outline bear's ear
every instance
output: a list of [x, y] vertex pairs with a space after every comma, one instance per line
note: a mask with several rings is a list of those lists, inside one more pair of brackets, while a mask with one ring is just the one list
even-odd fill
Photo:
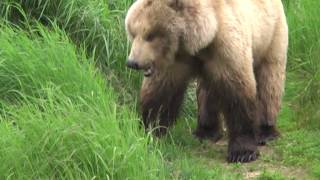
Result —
[[169, 7], [175, 10], [176, 11], [181, 11], [183, 8], [183, 2], [182, 4], [181, 0], [169, 0]]

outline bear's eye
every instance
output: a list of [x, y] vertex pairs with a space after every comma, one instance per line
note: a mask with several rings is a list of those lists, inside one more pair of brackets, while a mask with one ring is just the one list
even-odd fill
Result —
[[157, 36], [157, 33], [156, 32], [152, 32], [148, 34], [145, 39], [146, 39], [146, 41], [150, 42], [154, 40]]

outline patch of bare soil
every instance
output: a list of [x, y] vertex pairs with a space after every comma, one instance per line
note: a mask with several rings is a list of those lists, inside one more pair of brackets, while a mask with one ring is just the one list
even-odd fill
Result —
[[276, 152], [273, 147], [268, 145], [259, 147], [260, 155], [259, 159], [255, 162], [239, 164], [231, 164], [227, 163], [225, 158], [227, 150], [227, 140], [223, 139], [216, 143], [208, 143], [204, 145], [204, 147], [198, 149], [195, 153], [200, 156], [207, 156], [208, 162], [208, 166], [214, 166], [215, 163], [223, 164], [228, 170], [242, 174], [244, 179], [255, 179], [261, 175], [262, 175], [264, 171], [269, 172], [275, 172], [280, 174], [287, 179], [310, 179], [306, 170], [300, 167], [295, 167], [285, 166], [282, 162], [281, 155]]

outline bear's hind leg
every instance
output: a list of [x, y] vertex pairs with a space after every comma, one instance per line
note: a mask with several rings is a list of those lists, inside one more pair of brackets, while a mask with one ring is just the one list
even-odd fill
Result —
[[276, 127], [276, 122], [277, 116], [280, 110], [281, 104], [281, 100], [283, 93], [284, 89], [285, 71], [285, 67], [284, 62], [270, 62], [266, 61], [259, 66], [256, 71], [257, 84], [260, 113], [261, 113], [260, 117], [259, 134], [259, 144], [264, 145], [268, 141], [272, 140], [278, 137], [279, 133]]
[[201, 141], [207, 139], [213, 141], [211, 142], [216, 142], [219, 140], [223, 137], [222, 124], [221, 120], [219, 116], [220, 114], [220, 110], [218, 102], [214, 96], [214, 95], [208, 88], [208, 84], [203, 80], [199, 80], [198, 85], [197, 91], [198, 111], [198, 122], [196, 130], [194, 131], [194, 135]]
[[255, 69], [256, 81], [257, 79], [258, 98], [260, 102], [260, 111], [261, 115], [260, 124], [259, 141], [258, 139], [260, 145], [264, 145], [268, 141], [272, 140], [276, 138], [280, 135], [276, 127], [276, 119], [281, 107], [281, 101], [284, 89], [285, 78], [286, 62], [287, 47], [288, 43], [287, 34], [286, 28], [279, 28], [275, 33], [274, 39], [272, 43], [269, 51], [266, 56], [259, 65]]

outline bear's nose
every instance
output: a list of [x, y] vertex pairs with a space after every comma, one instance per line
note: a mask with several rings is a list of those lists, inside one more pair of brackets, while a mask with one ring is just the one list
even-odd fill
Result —
[[141, 69], [138, 63], [134, 60], [128, 60], [127, 63], [127, 67], [132, 69], [137, 70]]

